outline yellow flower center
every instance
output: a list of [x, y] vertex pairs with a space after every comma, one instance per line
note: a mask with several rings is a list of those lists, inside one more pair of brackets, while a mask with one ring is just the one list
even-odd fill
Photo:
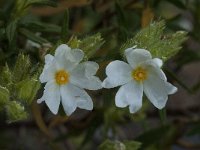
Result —
[[56, 73], [55, 75], [56, 83], [60, 85], [67, 84], [69, 81], [69, 75], [70, 77], [69, 73], [64, 70], [61, 70], [57, 72]]
[[133, 70], [131, 76], [132, 74], [132, 78], [137, 81], [144, 81], [147, 77], [147, 71], [144, 69], [140, 67], [137, 67], [137, 68]]

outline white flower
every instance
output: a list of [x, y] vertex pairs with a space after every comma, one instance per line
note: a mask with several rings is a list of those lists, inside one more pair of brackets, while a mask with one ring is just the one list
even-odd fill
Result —
[[103, 87], [107, 88], [111, 88], [121, 86], [117, 93], [115, 97], [115, 102], [117, 107], [124, 107], [129, 106], [130, 113], [136, 113], [142, 106], [143, 90], [146, 95], [153, 105], [159, 109], [162, 109], [166, 104], [169, 94], [173, 94], [178, 90], [173, 85], [167, 82], [167, 79], [164, 73], [160, 68], [162, 65], [162, 60], [156, 58], [152, 59], [150, 52], [144, 49], [137, 49], [129, 48], [125, 50], [125, 55], [129, 64], [122, 61], [117, 60], [110, 63], [106, 68], [106, 72], [107, 78], [102, 82]]
[[57, 48], [55, 53], [55, 57], [49, 54], [45, 55], [45, 65], [42, 74], [40, 75], [40, 79], [41, 83], [47, 82], [45, 86], [43, 96], [38, 101], [39, 104], [44, 100], [52, 113], [57, 114], [59, 108], [60, 102], [61, 102], [65, 111], [67, 115], [71, 115], [75, 111], [77, 107], [88, 110], [93, 110], [93, 103], [91, 98], [84, 89], [93, 90], [97, 90], [102, 88], [100, 79], [93, 75], [95, 75], [99, 67], [97, 63], [90, 61], [80, 63], [84, 56], [83, 50], [77, 49], [72, 49], [66, 45], [62, 44]]

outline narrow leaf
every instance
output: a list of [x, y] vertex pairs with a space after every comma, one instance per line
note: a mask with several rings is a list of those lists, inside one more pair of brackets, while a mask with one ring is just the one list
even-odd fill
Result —
[[16, 31], [18, 22], [18, 20], [16, 19], [12, 21], [7, 25], [6, 30], [6, 35], [9, 42], [10, 43], [12, 43], [13, 40], [16, 35]]
[[61, 31], [61, 38], [62, 42], [66, 42], [68, 33], [69, 23], [69, 13], [67, 9], [64, 14], [64, 17]]
[[31, 5], [45, 5], [53, 7], [56, 7], [57, 5], [56, 1], [54, 0], [29, 0], [26, 6], [27, 7], [29, 7]]
[[27, 37], [29, 39], [40, 44], [49, 43], [46, 39], [43, 38], [38, 36], [30, 31], [25, 29], [20, 29], [20, 33]]

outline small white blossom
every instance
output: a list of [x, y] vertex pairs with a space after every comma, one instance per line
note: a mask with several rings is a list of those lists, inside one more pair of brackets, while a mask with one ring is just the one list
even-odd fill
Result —
[[38, 100], [38, 104], [45, 100], [45, 102], [53, 114], [57, 114], [59, 108], [60, 102], [61, 102], [65, 111], [67, 115], [71, 115], [75, 111], [77, 107], [88, 110], [93, 110], [93, 103], [91, 98], [84, 89], [93, 90], [97, 90], [102, 88], [100, 79], [93, 75], [95, 75], [99, 67], [97, 63], [90, 61], [80, 63], [84, 56], [83, 50], [77, 49], [72, 49], [65, 44], [61, 44], [55, 51], [55, 56], [48, 54], [45, 57], [45, 65], [42, 74], [40, 75], [40, 79], [41, 83], [47, 82], [45, 86], [43, 96]]
[[166, 104], [168, 97], [168, 95], [173, 94], [177, 91], [177, 88], [168, 82], [164, 72], [160, 69], [162, 65], [162, 60], [156, 58], [152, 59], [150, 52], [144, 49], [137, 49], [129, 48], [125, 50], [125, 55], [129, 64], [122, 61], [117, 60], [110, 63], [106, 68], [106, 72], [107, 78], [102, 82], [103, 87], [107, 88], [111, 88], [121, 86], [117, 93], [115, 97], [115, 102], [117, 107], [125, 107], [129, 106], [130, 113], [135, 113], [142, 107], [142, 103], [143, 91], [152, 104], [159, 109], [162, 109]]

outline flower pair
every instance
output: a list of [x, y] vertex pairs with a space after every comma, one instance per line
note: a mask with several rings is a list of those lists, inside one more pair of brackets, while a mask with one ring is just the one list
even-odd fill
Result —
[[60, 102], [62, 103], [64, 110], [67, 115], [71, 115], [75, 111], [77, 107], [88, 110], [93, 110], [93, 103], [91, 98], [84, 89], [91, 90], [97, 90], [103, 88], [111, 88], [121, 86], [116, 95], [115, 100], [116, 106], [120, 107], [124, 107], [129, 106], [130, 113], [133, 113], [137, 111], [141, 108], [142, 104], [143, 91], [156, 108], [162, 109], [165, 105], [169, 94], [174, 94], [177, 90], [177, 88], [167, 82], [166, 76], [160, 68], [162, 65], [162, 60], [156, 58], [152, 59], [152, 57], [149, 51], [142, 49], [136, 49], [130, 48], [125, 50], [125, 55], [129, 64], [122, 61], [117, 60], [110, 63], [106, 68], [106, 73], [107, 77], [102, 83], [99, 78], [95, 76], [96, 73], [99, 67], [97, 63], [90, 61], [82, 62], [84, 55], [83, 51], [79, 49], [72, 49], [66, 45], [62, 44], [56, 49], [55, 56], [48, 54], [45, 57], [45, 65], [42, 74], [40, 75], [40, 79], [41, 83], [47, 82], [45, 86], [44, 94], [38, 101], [39, 104], [44, 100], [52, 113], [57, 114], [59, 108]]

